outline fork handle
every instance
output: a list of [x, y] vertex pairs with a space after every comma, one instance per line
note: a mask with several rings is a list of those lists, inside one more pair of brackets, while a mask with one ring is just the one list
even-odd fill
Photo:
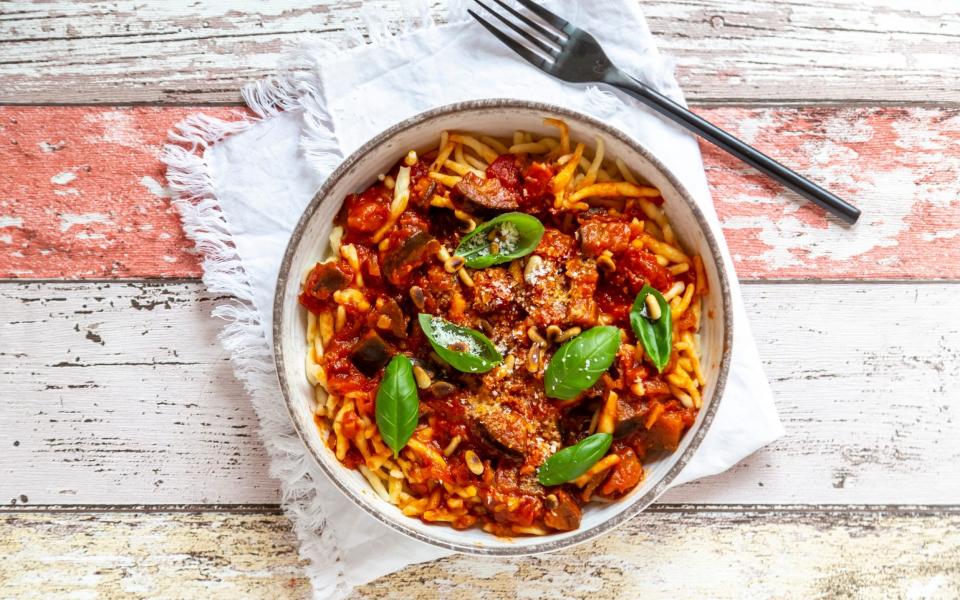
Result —
[[680, 105], [657, 91], [620, 71], [615, 71], [604, 77], [604, 82], [627, 93], [659, 113], [750, 165], [756, 169], [851, 224], [855, 223], [861, 214], [859, 209], [826, 190]]

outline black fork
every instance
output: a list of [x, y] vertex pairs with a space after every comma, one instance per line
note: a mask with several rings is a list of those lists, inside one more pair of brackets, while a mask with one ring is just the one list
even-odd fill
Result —
[[502, 42], [523, 58], [541, 70], [559, 79], [574, 83], [604, 83], [623, 91], [674, 122], [700, 136], [849, 223], [855, 223], [861, 214], [857, 208], [697, 115], [624, 72], [612, 63], [596, 39], [589, 33], [576, 27], [552, 12], [530, 0], [516, 0], [543, 22], [539, 23], [500, 0], [492, 0], [504, 10], [498, 12], [480, 0], [474, 1], [517, 35], [523, 43], [471, 10], [469, 14]]

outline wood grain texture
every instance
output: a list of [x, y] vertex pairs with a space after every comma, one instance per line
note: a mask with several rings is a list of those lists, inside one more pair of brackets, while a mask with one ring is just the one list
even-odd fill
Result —
[[[896, 108], [752, 108], [718, 107], [702, 110], [703, 114], [859, 205], [865, 214], [854, 228], [845, 228], [816, 208], [713, 147], [702, 146], [715, 200], [741, 279], [960, 279], [960, 109]], [[158, 156], [166, 131], [195, 108], [0, 107], [0, 164], [10, 165], [0, 173], [0, 278], [197, 277], [200, 267], [170, 205]], [[203, 111], [226, 118], [238, 116], [235, 108], [208, 108]]]
[[[462, 598], [483, 600], [525, 598], [676, 598], [680, 589], [683, 597], [738, 598], [897, 598], [951, 599], [960, 594], [960, 517], [953, 513], [916, 515], [820, 511], [798, 513], [775, 511], [703, 511], [645, 512], [606, 537], [563, 552], [535, 557], [501, 559], [453, 557], [403, 570], [357, 590], [353, 597], [379, 600]], [[300, 573], [293, 535], [285, 518], [276, 514], [248, 515], [208, 512], [199, 514], [129, 513], [85, 514], [57, 513], [0, 514], [0, 594], [23, 599], [60, 597], [83, 598], [308, 598], [310, 588]]]
[[0, 597], [24, 599], [75, 598], [119, 599], [200, 598], [245, 599], [308, 598], [310, 588], [297, 555], [298, 544], [288, 519], [276, 514], [129, 514], [21, 513], [0, 515], [0, 548], [6, 560], [0, 562]]
[[[219, 324], [208, 316], [213, 299], [196, 283], [7, 283], [0, 285], [0, 395], [4, 400], [0, 428], [5, 434], [0, 461], [0, 502], [18, 506], [42, 504], [114, 504], [277, 503], [277, 485], [267, 475], [267, 458], [255, 435], [256, 419], [214, 336]], [[753, 327], [787, 435], [722, 475], [693, 482], [667, 493], [662, 501], [675, 503], [778, 504], [957, 504], [960, 487], [957, 389], [960, 385], [960, 322], [950, 316], [960, 311], [958, 284], [749, 284], [744, 289], [747, 313], [755, 316]]]
[[[177, 1], [77, 2], [58, 0], [41, 4], [25, 1], [6, 2], [1, 16], [4, 35], [0, 43], [0, 76], [6, 84], [0, 92], [0, 103], [237, 102], [239, 85], [277, 69], [285, 46], [310, 36], [337, 44], [346, 40], [345, 28], [362, 24], [359, 7], [366, 4], [377, 18], [391, 19], [400, 15], [400, 3], [386, 1], [282, 0], [266, 4], [250, 0], [221, 3]], [[960, 102], [960, 64], [954, 59], [960, 52], [960, 16], [951, 1], [869, 0], [757, 0], [746, 3], [735, 0], [644, 1], [641, 6], [663, 52], [676, 57], [679, 78], [690, 98], [701, 100], [793, 100], [802, 98], [814, 102], [843, 100]], [[433, 2], [433, 19], [443, 18], [442, 2]]]

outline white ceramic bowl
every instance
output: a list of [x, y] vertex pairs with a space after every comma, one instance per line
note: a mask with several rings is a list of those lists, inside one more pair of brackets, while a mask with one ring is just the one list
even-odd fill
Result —
[[[647, 507], [666, 488], [692, 456], [707, 431], [718, 406], [729, 367], [729, 350], [732, 346], [732, 324], [729, 288], [717, 245], [702, 214], [680, 182], [651, 153], [621, 132], [590, 117], [559, 107], [525, 101], [498, 99], [466, 102], [434, 109], [391, 127], [358, 149], [329, 177], [308, 206], [292, 234], [282, 265], [275, 294], [273, 333], [276, 366], [286, 403], [299, 435], [330, 480], [359, 507], [396, 530], [427, 543], [461, 552], [489, 555], [521, 555], [561, 549], [592, 538], [620, 524]], [[397, 507], [381, 500], [358, 471], [345, 468], [325, 445], [313, 420], [314, 393], [305, 376], [306, 312], [297, 302], [303, 272], [328, 254], [328, 240], [333, 220], [346, 196], [363, 190], [411, 149], [426, 150], [435, 147], [441, 130], [466, 130], [508, 136], [518, 129], [546, 134], [556, 131], [541, 124], [545, 116], [561, 117], [569, 124], [572, 140], [591, 142], [598, 134], [605, 139], [607, 156], [622, 158], [632, 170], [661, 190], [666, 212], [683, 246], [703, 259], [711, 291], [706, 295], [701, 330], [702, 363], [707, 382], [701, 412], [676, 451], [645, 464], [645, 480], [626, 497], [611, 503], [589, 503], [585, 508], [579, 529], [536, 537], [499, 538], [475, 528], [459, 532], [444, 524], [431, 525], [402, 514]]]

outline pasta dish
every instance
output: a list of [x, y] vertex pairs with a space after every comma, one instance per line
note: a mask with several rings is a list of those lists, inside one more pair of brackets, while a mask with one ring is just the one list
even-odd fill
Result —
[[346, 197], [330, 238], [330, 255], [306, 272], [299, 300], [307, 315], [306, 375], [316, 392], [315, 421], [328, 448], [345, 467], [361, 472], [374, 492], [408, 516], [461, 529], [477, 527], [498, 536], [541, 535], [578, 529], [586, 503], [617, 501], [643, 482], [645, 461], [676, 449], [699, 413], [705, 382], [700, 366], [699, 335], [702, 297], [709, 291], [701, 257], [686, 252], [667, 219], [659, 190], [636, 178], [621, 159], [607, 156], [601, 137], [590, 146], [572, 140], [566, 122], [547, 117], [548, 136], [516, 131], [511, 139], [465, 132], [442, 131], [436, 148], [408, 152], [387, 173], [371, 173], [369, 188]]

